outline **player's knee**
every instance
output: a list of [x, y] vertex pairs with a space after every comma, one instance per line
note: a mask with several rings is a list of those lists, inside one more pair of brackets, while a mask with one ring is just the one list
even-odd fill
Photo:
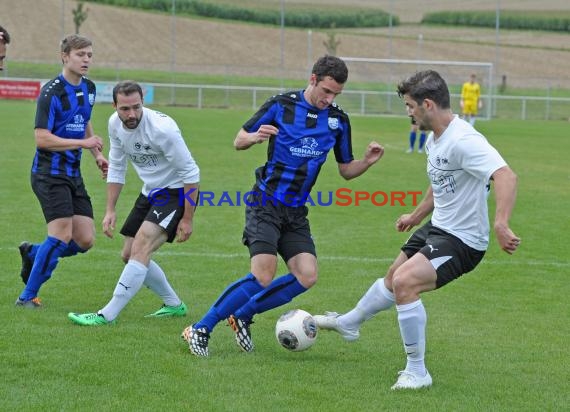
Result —
[[301, 285], [307, 289], [311, 288], [313, 286], [317, 283], [318, 277], [317, 271], [316, 270], [312, 270], [310, 271], [306, 271], [297, 276], [296, 275], [297, 279]]
[[287, 265], [290, 271], [297, 279], [302, 286], [308, 289], [309, 288], [316, 284], [318, 277], [318, 267], [316, 259], [314, 255], [309, 253], [301, 253], [288, 260]]
[[392, 285], [393, 292], [397, 299], [405, 296], [411, 293], [413, 285], [411, 277], [407, 271], [396, 270], [392, 277]]
[[135, 241], [132, 246], [128, 252], [128, 256], [125, 256], [127, 260], [132, 259], [136, 260], [140, 262], [145, 262], [149, 261], [152, 255], [153, 251], [153, 244], [146, 242], [137, 242], [135, 237]]
[[92, 248], [94, 244], [95, 240], [95, 234], [94, 230], [80, 230], [78, 231], [74, 231], [73, 236], [74, 240], [80, 248], [86, 251]]
[[94, 244], [94, 239], [92, 236], [91, 238], [83, 239], [76, 241], [77, 245], [81, 248], [83, 252], [85, 252], [92, 248]]
[[261, 272], [254, 273], [254, 275], [257, 280], [262, 287], [265, 288], [271, 283], [273, 279], [275, 274], [273, 273], [263, 271]]

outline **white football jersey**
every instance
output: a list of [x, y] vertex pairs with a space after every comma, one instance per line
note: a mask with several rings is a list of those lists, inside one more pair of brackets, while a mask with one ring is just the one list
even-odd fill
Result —
[[484, 136], [476, 130], [467, 122], [456, 116], [441, 136], [435, 140], [431, 133], [425, 145], [427, 156], [427, 171], [434, 197], [434, 209], [431, 220], [433, 225], [459, 238], [470, 247], [482, 251], [487, 249], [489, 240], [489, 223], [487, 201], [487, 185], [492, 174], [507, 164], [495, 148], [491, 146]]
[[187, 184], [198, 183], [200, 179], [199, 169], [190, 152], [175, 121], [167, 115], [157, 111], [143, 107], [142, 119], [136, 129], [126, 129], [116, 112], [110, 117], [108, 124], [108, 131], [110, 139], [109, 166], [107, 182], [124, 184], [127, 168], [127, 158], [130, 160], [143, 183], [142, 194], [146, 196], [154, 189], [173, 188], [180, 188]]

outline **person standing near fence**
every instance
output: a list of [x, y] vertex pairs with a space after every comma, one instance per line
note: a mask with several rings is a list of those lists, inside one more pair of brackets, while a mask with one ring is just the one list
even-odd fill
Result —
[[475, 124], [475, 120], [478, 113], [478, 110], [482, 108], [482, 101], [480, 98], [481, 91], [479, 83], [476, 80], [476, 74], [472, 73], [469, 81], [464, 83], [462, 87], [460, 105], [462, 112], [463, 118], [469, 122], [472, 126]]
[[409, 147], [405, 153], [413, 153], [418, 131], [420, 132], [420, 136], [418, 146], [418, 153], [423, 153], [425, 143], [426, 139], [426, 130], [419, 130], [418, 126], [415, 120], [412, 117], [411, 122], [411, 127], [409, 137]]
[[10, 36], [6, 29], [4, 29], [1, 25], [0, 27], [0, 71], [4, 69], [3, 68], [4, 61], [6, 57], [7, 46], [10, 42]]

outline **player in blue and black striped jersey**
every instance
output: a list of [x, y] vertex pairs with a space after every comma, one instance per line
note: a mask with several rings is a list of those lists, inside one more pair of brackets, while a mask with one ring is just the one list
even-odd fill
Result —
[[80, 172], [82, 149], [89, 149], [104, 177], [106, 177], [108, 162], [101, 152], [103, 140], [95, 134], [90, 120], [96, 94], [95, 84], [85, 77], [92, 59], [93, 49], [91, 40], [80, 35], [70, 35], [61, 42], [62, 73], [42, 87], [37, 103], [35, 123], [35, 138], [37, 147], [31, 170], [31, 182], [32, 188], [40, 203], [47, 225], [47, 238], [40, 244], [23, 243], [19, 247], [22, 260], [21, 278], [26, 285], [16, 302], [17, 306], [36, 308], [41, 306], [38, 294], [41, 285], [50, 278], [59, 258], [86, 252], [94, 242], [93, 209]]
[[[369, 144], [362, 160], [355, 160], [352, 153], [350, 121], [348, 115], [333, 102], [341, 92], [348, 77], [348, 69], [341, 59], [325, 55], [314, 64], [307, 89], [280, 94], [271, 98], [242, 127], [233, 144], [238, 151], [267, 142], [268, 146], [266, 163], [255, 171], [256, 180], [247, 202], [243, 242], [249, 249], [251, 261], [251, 272], [227, 287], [203, 318], [183, 331], [183, 338], [188, 342], [191, 353], [197, 356], [208, 356], [208, 342], [210, 334], [217, 323], [226, 318], [236, 333], [236, 342], [243, 351], [249, 352], [254, 349], [249, 326], [254, 315], [285, 304], [314, 285], [317, 280], [317, 263], [315, 246], [311, 234], [305, 203], [330, 150], [334, 151], [340, 175], [346, 179], [352, 179], [362, 174], [383, 156], [384, 148], [375, 141]], [[286, 263], [289, 273], [275, 279], [279, 254]]]

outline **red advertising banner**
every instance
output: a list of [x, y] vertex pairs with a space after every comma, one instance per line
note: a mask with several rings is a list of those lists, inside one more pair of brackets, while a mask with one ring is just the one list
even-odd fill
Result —
[[4, 80], [0, 79], [0, 98], [9, 99], [30, 99], [34, 100], [39, 96], [41, 85], [39, 81], [30, 81], [8, 80]]

